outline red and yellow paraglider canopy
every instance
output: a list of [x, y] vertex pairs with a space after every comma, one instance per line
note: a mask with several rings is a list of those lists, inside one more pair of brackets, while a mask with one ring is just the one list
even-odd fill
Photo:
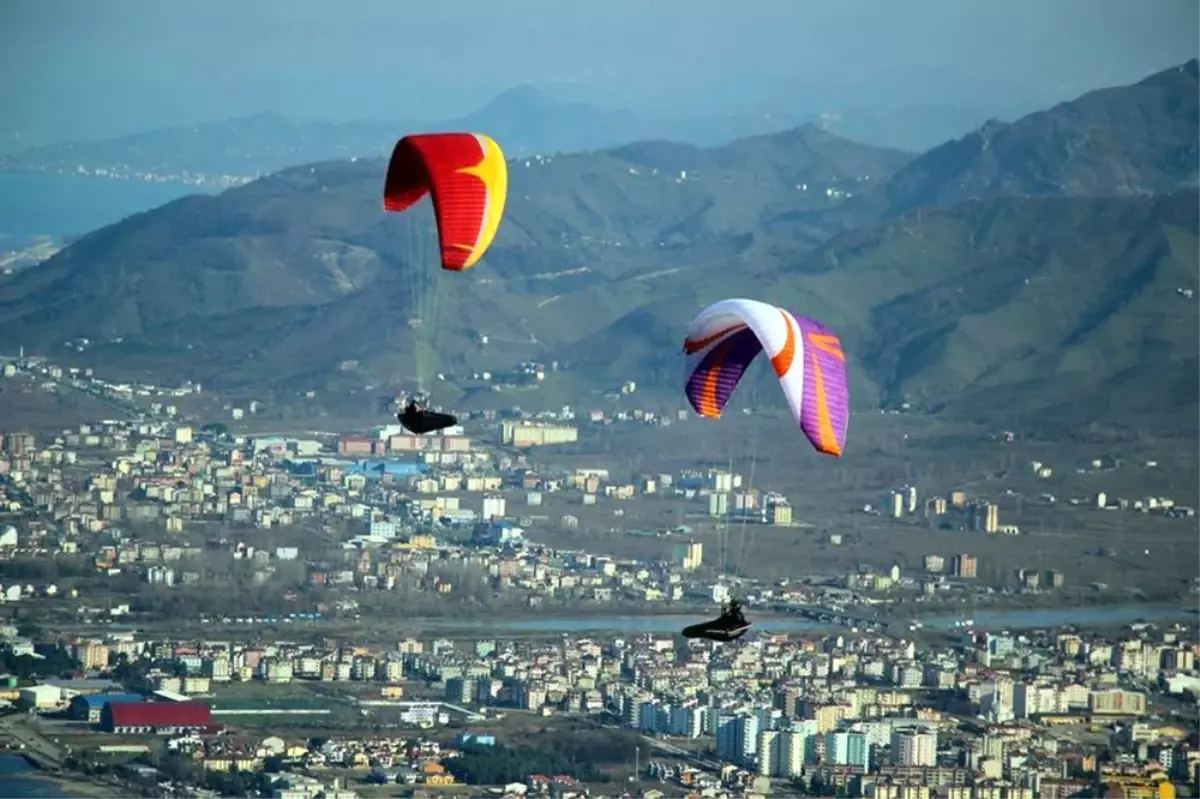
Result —
[[432, 133], [406, 136], [396, 144], [387, 171], [384, 190], [384, 210], [398, 212], [406, 210], [421, 200], [427, 192], [431, 195], [438, 228], [443, 269], [461, 271], [476, 264], [491, 244], [497, 232], [503, 215], [507, 193], [507, 169], [503, 153], [497, 143], [487, 135], [467, 133]]

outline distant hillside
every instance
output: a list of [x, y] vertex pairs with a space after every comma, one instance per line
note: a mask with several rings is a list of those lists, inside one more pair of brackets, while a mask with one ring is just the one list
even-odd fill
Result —
[[949, 105], [923, 105], [888, 109], [852, 108], [821, 113], [816, 121], [826, 130], [848, 139], [917, 152], [922, 152], [951, 139], [957, 138], [977, 128], [998, 112], [994, 110], [990, 114], [981, 108]]
[[[1200, 257], [1197, 193], [1183, 192], [1159, 198], [1003, 198], [913, 214], [870, 229], [842, 234], [786, 270], [759, 271], [735, 257], [709, 264], [628, 274], [550, 298], [524, 293], [503, 282], [474, 283], [450, 294], [437, 341], [445, 371], [479, 369], [531, 357], [565, 363], [573, 396], [588, 396], [634, 378], [648, 391], [676, 392], [679, 379], [678, 339], [691, 316], [713, 299], [737, 295], [765, 299], [825, 320], [841, 333], [849, 353], [856, 408], [912, 406], [1009, 420], [1016, 426], [1041, 418], [1102, 420], [1148, 414], [1162, 416], [1156, 423], [1186, 424], [1196, 418], [1200, 356], [1198, 306], [1179, 289], [1198, 290], [1194, 265]], [[412, 373], [412, 333], [395, 310], [405, 290], [403, 282], [386, 280], [320, 308], [282, 309], [181, 320], [145, 336], [152, 348], [112, 347], [99, 352], [152, 373], [204, 379], [218, 386], [333, 385], [341, 360], [357, 359], [350, 383]], [[739, 403], [779, 404], [770, 370], [759, 369], [749, 380]], [[478, 344], [481, 330], [494, 339], [485, 349]]]
[[[1198, 347], [1195, 264], [1199, 261], [1197, 191], [1174, 189], [1194, 172], [1200, 121], [1180, 84], [1196, 83], [1195, 62], [1135, 85], [1094, 94], [991, 130], [988, 148], [940, 147], [912, 162], [908, 154], [849, 142], [813, 125], [709, 148], [654, 139], [591, 153], [512, 159], [509, 206], [500, 234], [484, 262], [466, 274], [444, 274], [419, 252], [417, 232], [429, 227], [428, 207], [398, 216], [380, 211], [381, 159], [295, 167], [215, 197], [190, 197], [85, 236], [44, 264], [0, 283], [0, 348], [62, 353], [63, 340], [82, 336], [101, 343], [70, 360], [103, 366], [105, 374], [200, 380], [215, 387], [287, 392], [316, 387], [356, 390], [412, 375], [415, 338], [427, 335], [449, 380], [440, 388], [448, 402], [478, 371], [499, 371], [523, 359], [557, 360], [567, 369], [554, 378], [562, 396], [591, 396], [627, 380], [678, 397], [680, 332], [697, 309], [723, 296], [756, 296], [823, 319], [846, 340], [856, 407], [910, 406], [1003, 418], [1101, 419], [1146, 414], [1196, 426]], [[431, 280], [441, 294], [440, 317], [426, 334], [420, 296]], [[768, 372], [758, 370], [758, 402], [779, 400]], [[1112, 147], [1072, 149], [1081, 132]]]
[[886, 197], [893, 214], [921, 206], [949, 205], [966, 200], [1003, 196], [1131, 196], [1172, 190], [1195, 183], [1200, 160], [1197, 132], [1200, 127], [1200, 86], [1196, 59], [1154, 75], [1134, 85], [1098, 90], [1009, 124], [993, 122], [968, 135], [927, 152], [896, 174], [887, 186]]
[[[1197, 305], [1177, 290], [1198, 288], [1194, 265], [1200, 260], [1197, 221], [1200, 210], [1196, 192], [1184, 192], [1159, 198], [1004, 198], [915, 213], [882, 225], [842, 234], [790, 266], [728, 277], [711, 273], [699, 284], [686, 283], [553, 354], [608, 385], [635, 375], [647, 386], [672, 387], [679, 380], [678, 339], [690, 318], [706, 303], [728, 295], [760, 298], [824, 320], [840, 332], [852, 357], [853, 390], [858, 407], [911, 405], [933, 411], [947, 406], [991, 412], [1010, 406], [1029, 413], [1075, 402], [1097, 413], [1196, 406], [1200, 350]], [[556, 311], [567, 315], [587, 302], [582, 296], [563, 301]], [[760, 402], [779, 399], [759, 387]], [[762, 370], [757, 379], [769, 385], [769, 370]]]
[[825, 113], [759, 114], [714, 114], [706, 117], [670, 119], [596, 107], [585, 103], [560, 101], [535, 88], [524, 85], [504, 92], [480, 110], [450, 120], [379, 119], [341, 123], [297, 122], [272, 113], [156, 130], [100, 141], [66, 141], [27, 146], [0, 141], [0, 171], [86, 172], [127, 179], [163, 179], [200, 185], [229, 185], [231, 178], [243, 179], [302, 164], [354, 157], [377, 157], [388, 153], [395, 139], [407, 132], [425, 130], [482, 130], [494, 136], [511, 156], [595, 150], [641, 140], [668, 140], [700, 146], [716, 146], [741, 137], [765, 134], [811, 122], [836, 135], [885, 147], [919, 151], [978, 126], [987, 116], [980, 110], [942, 106], [890, 109], [859, 108]]
[[354, 157], [378, 157], [388, 154], [396, 139], [405, 133], [426, 130], [481, 130], [495, 137], [510, 156], [593, 150], [641, 139], [664, 138], [710, 147], [743, 136], [775, 131], [804, 121], [800, 118], [733, 116], [672, 120], [648, 118], [628, 111], [613, 111], [578, 102], [560, 102], [531, 87], [519, 87], [503, 93], [477, 112], [449, 120], [379, 119], [341, 123], [297, 122], [272, 113], [150, 131], [107, 140], [57, 142], [0, 154], [0, 171], [43, 171], [75, 173], [79, 168], [116, 177], [155, 176], [186, 182], [216, 182], [220, 176], [256, 176], [307, 163]]
[[[1194, 378], [1187, 392], [1167, 392], [1162, 376], [1184, 369], [1196, 377], [1198, 352], [1196, 303], [1178, 294], [1180, 288], [1196, 289], [1195, 265], [1200, 256], [1197, 193], [1185, 192], [1157, 198], [1006, 198], [962, 204], [939, 212], [915, 212], [866, 234], [852, 232], [830, 242], [780, 279], [802, 276], [812, 292], [829, 290], [823, 298], [854, 326], [855, 351], [888, 406], [906, 401], [931, 409], [954, 403], [984, 403], [996, 390], [1020, 386], [1023, 409], [1095, 396], [1109, 409], [1151, 404], [1196, 404], [1198, 397]], [[1112, 387], [1135, 373], [1142, 377], [1116, 393]]]
[[[383, 160], [357, 160], [290, 169], [216, 196], [191, 196], [85, 236], [38, 268], [19, 273], [0, 290], [0, 338], [42, 347], [77, 335], [100, 339], [144, 334], [183, 318], [200, 318], [262, 307], [316, 306], [348, 296], [412, 268], [433, 269], [432, 260], [413, 264], [418, 257], [409, 238], [428, 208], [405, 215], [385, 214], [381, 208]], [[633, 145], [602, 152], [513, 161], [505, 224], [483, 264], [458, 282], [504, 280], [518, 293], [556, 293], [683, 259], [729, 257], [754, 245], [764, 220], [786, 209], [802, 208], [815, 217], [836, 210], [840, 201], [829, 193], [855, 188], [863, 177], [884, 178], [907, 160], [907, 154], [850, 143], [811, 126], [708, 150], [664, 142]], [[826, 230], [813, 223], [806, 243], [813, 246], [848, 223], [837, 217]], [[549, 282], [543, 276], [561, 273], [565, 281]]]

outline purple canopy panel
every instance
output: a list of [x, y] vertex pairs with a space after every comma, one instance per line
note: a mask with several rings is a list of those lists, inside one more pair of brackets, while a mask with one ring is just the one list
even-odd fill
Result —
[[762, 346], [751, 329], [746, 328], [730, 336], [712, 349], [701, 361], [687, 381], [686, 394], [694, 410], [702, 416], [718, 419], [747, 367], [762, 350]]
[[803, 336], [804, 370], [803, 396], [800, 424], [804, 433], [819, 451], [840, 457], [844, 450], [849, 413], [848, 385], [844, 353], [839, 338], [822, 324], [810, 318], [793, 314]]

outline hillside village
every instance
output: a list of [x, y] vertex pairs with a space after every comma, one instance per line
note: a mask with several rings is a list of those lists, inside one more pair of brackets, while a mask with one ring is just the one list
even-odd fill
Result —
[[[555, 550], [527, 543], [530, 530], [552, 528], [585, 537], [598, 524], [620, 523], [627, 500], [683, 502], [694, 524], [741, 522], [787, 528], [797, 524], [788, 497], [749, 486], [743, 475], [720, 469], [617, 475], [604, 468], [533, 469], [531, 452], [577, 440], [580, 424], [665, 426], [687, 422], [686, 411], [670, 417], [636, 409], [615, 413], [483, 411], [463, 416], [473, 430], [492, 431], [491, 443], [467, 436], [461, 425], [431, 436], [410, 436], [397, 425], [382, 425], [370, 433], [310, 438], [229, 435], [222, 425], [201, 426], [181, 418], [165, 390], [140, 387], [117, 393], [149, 402], [149, 415], [82, 425], [48, 439], [8, 430], [0, 441], [0, 504], [15, 521], [0, 528], [0, 550], [8, 559], [69, 558], [87, 565], [65, 582], [35, 577], [2, 586], [7, 602], [35, 596], [69, 596], [85, 618], [129, 613], [128, 581], [124, 602], [95, 603], [109, 593], [94, 579], [132, 577], [153, 590], [218, 584], [232, 578], [203, 561], [220, 554], [253, 585], [278, 586], [274, 603], [290, 617], [357, 613], [360, 597], [296, 593], [297, 589], [420, 590], [474, 603], [499, 592], [533, 606], [556, 602], [720, 603], [734, 587], [753, 601], [841, 606], [880, 601], [838, 591], [908, 589], [928, 596], [975, 591], [979, 560], [969, 552], [925, 552], [920, 573], [903, 573], [895, 564], [859, 568], [824, 586], [762, 585], [715, 570], [702, 538], [687, 522], [653, 533], [677, 541], [672, 559], [653, 562], [615, 558], [604, 553]], [[933, 526], [951, 525], [988, 534], [1020, 534], [1019, 528], [1001, 524], [996, 504], [957, 492], [921, 500], [914, 485], [889, 492], [871, 512]], [[1161, 496], [1127, 500], [1101, 495], [1076, 501], [1085, 508], [1125, 507], [1151, 513], [1189, 517], [1193, 511]], [[117, 397], [104, 381], [39, 361], [21, 366], [52, 381], [69, 380], [103, 396]], [[1031, 566], [1020, 575], [1024, 591], [1061, 588], [1069, 575]], [[210, 611], [204, 617], [235, 622], [254, 614]], [[255, 531], [280, 530], [277, 545], [265, 547]], [[286, 534], [295, 526], [311, 533], [300, 546]], [[455, 585], [449, 574], [470, 575], [471, 584]], [[1031, 467], [1046, 476], [1051, 467], [1037, 462]], [[15, 377], [17, 365], [9, 363], [4, 373]]]
[[[508, 518], [505, 494], [520, 493], [525, 509], [535, 513], [543, 494], [570, 490], [582, 508], [656, 491], [661, 484], [696, 502], [713, 516], [727, 514], [729, 492], [741, 487], [741, 476], [727, 473], [646, 476], [638, 485], [608, 483], [605, 470], [583, 470], [563, 476], [536, 475], [520, 465], [520, 454], [494, 456], [459, 434], [417, 440], [384, 427], [376, 439], [347, 434], [335, 444], [343, 457], [321, 453], [321, 442], [258, 438], [227, 446], [192, 438], [192, 427], [165, 423], [107, 422], [68, 432], [44, 449], [29, 434], [11, 433], [5, 437], [4, 500], [8, 512], [47, 512], [55, 521], [30, 521], [21, 535], [10, 524], [0, 540], [10, 558], [47, 553], [87, 556], [96, 569], [114, 575], [131, 568], [152, 584], [186, 585], [201, 579], [186, 563], [207, 553], [205, 548], [179, 539], [192, 523], [219, 522], [267, 529], [306, 521], [345, 523], [354, 533], [340, 545], [344, 565], [308, 563], [311, 583], [392, 589], [401, 572], [426, 571], [439, 560], [462, 560], [542, 596], [579, 587], [601, 602], [624, 587], [647, 601], [682, 598], [682, 573], [702, 565], [703, 544], [684, 541], [675, 564], [659, 564], [661, 583], [638, 585], [651, 576], [645, 567], [585, 553], [550, 553], [513, 547], [524, 540], [524, 530]], [[300, 554], [295, 545], [266, 550], [238, 541], [228, 545], [232, 557], [256, 567], [255, 579], [266, 582], [276, 563], [297, 560]], [[789, 520], [787, 498], [768, 494], [766, 511], [758, 511], [753, 493], [734, 493], [733, 505], [767, 523], [786, 524]], [[418, 461], [353, 459], [377, 449], [429, 445]], [[71, 474], [87, 466], [98, 448], [123, 454], [93, 470], [81, 484], [71, 483]], [[573, 428], [504, 424], [502, 436], [534, 431], [540, 436]], [[122, 523], [154, 526], [161, 533], [143, 541], [121, 530]], [[10, 600], [29, 593], [54, 594], [57, 585], [10, 586]], [[453, 546], [434, 538], [433, 530], [471, 537], [466, 546]], [[560, 565], [589, 568], [593, 577], [567, 577]], [[579, 518], [569, 514], [556, 521], [566, 530], [578, 528]], [[434, 580], [438, 592], [449, 593], [453, 586]], [[531, 574], [520, 564], [538, 564]]]

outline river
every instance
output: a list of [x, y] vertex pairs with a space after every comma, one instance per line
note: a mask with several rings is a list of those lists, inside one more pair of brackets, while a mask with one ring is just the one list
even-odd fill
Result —
[[[624, 616], [597, 615], [580, 617], [535, 616], [531, 617], [468, 618], [456, 617], [411, 619], [412, 626], [443, 630], [464, 630], [481, 629], [527, 633], [588, 632], [619, 630], [641, 633], [670, 633], [696, 621], [693, 617], [680, 615]], [[1138, 605], [1123, 606], [1069, 607], [1046, 609], [980, 610], [970, 615], [976, 627], [988, 629], [1035, 629], [1070, 625], [1093, 626], [1131, 623], [1139, 620], [1154, 621], [1186, 620], [1195, 618], [1179, 608]], [[781, 615], [762, 618], [756, 625], [760, 631], [779, 632], [797, 632], [827, 630], [831, 627], [797, 617]], [[925, 628], [948, 629], [969, 616], [953, 614], [918, 617]], [[753, 617], [753, 608], [747, 612]]]
[[212, 193], [216, 190], [186, 185], [117, 180], [82, 176], [0, 172], [0, 234], [12, 240], [0, 239], [0, 251], [13, 248], [36, 236], [50, 236], [56, 238], [85, 233], [116, 222], [130, 215], [148, 210], [189, 194]]
[[53, 797], [64, 797], [64, 799], [78, 799], [84, 795], [69, 793], [57, 782], [40, 775], [38, 771], [23, 758], [17, 755], [0, 755], [0, 797], [7, 799], [39, 799]]
[[[696, 616], [676, 614], [622, 615], [600, 614], [585, 616], [530, 615], [413, 617], [397, 619], [392, 625], [399, 634], [476, 633], [480, 635], [586, 633], [611, 632], [669, 634], [697, 621]], [[1067, 626], [1096, 627], [1130, 624], [1137, 621], [1197, 623], [1196, 612], [1173, 606], [1126, 605], [994, 610], [979, 610], [956, 614], [929, 614], [915, 617], [927, 629], [952, 629], [956, 623], [971, 618], [975, 628], [993, 631], [1048, 628]], [[807, 620], [798, 616], [780, 615], [760, 616], [751, 607], [748, 612], [758, 632], [782, 633], [826, 632], [840, 628]], [[334, 619], [316, 622], [224, 624], [212, 625], [213, 635], [235, 636], [268, 626], [299, 636], [338, 626]], [[118, 622], [98, 628], [111, 632], [130, 632], [142, 629], [143, 625]], [[902, 620], [892, 632], [901, 632], [908, 623]], [[80, 628], [95, 633], [98, 627]]]

